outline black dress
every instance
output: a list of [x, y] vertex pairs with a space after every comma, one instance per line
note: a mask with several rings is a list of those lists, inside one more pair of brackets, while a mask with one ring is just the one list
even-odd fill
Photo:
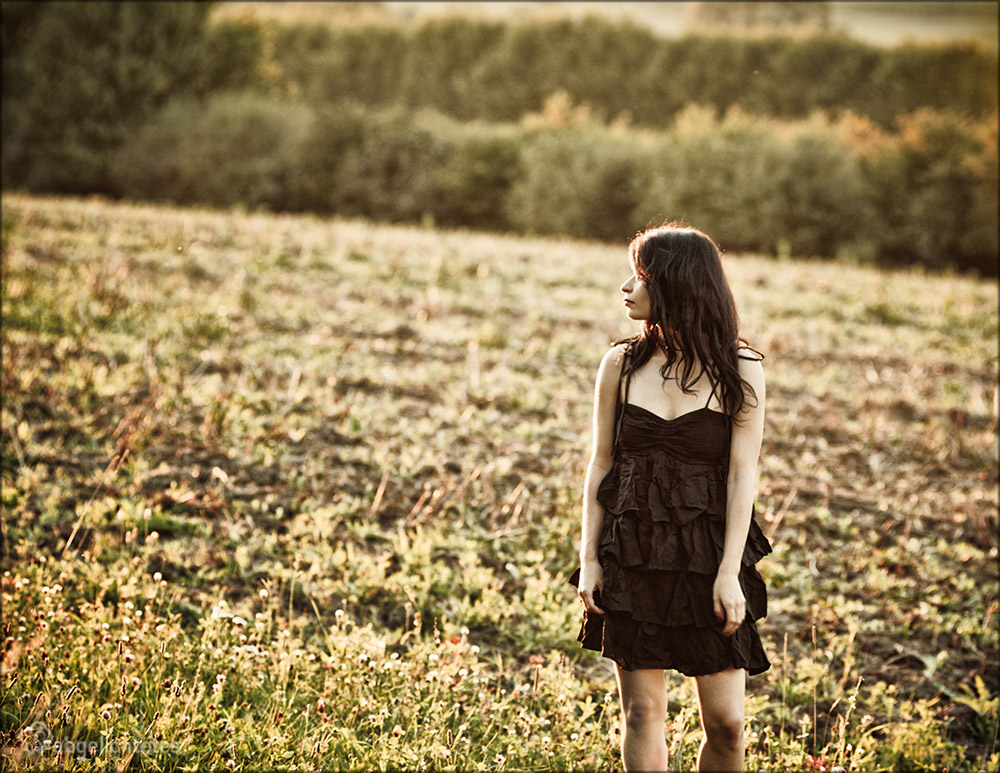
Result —
[[[706, 407], [667, 420], [627, 401], [627, 382], [624, 404], [618, 407], [614, 465], [601, 483], [596, 498], [606, 511], [597, 555], [604, 573], [604, 587], [595, 600], [605, 615], [585, 615], [578, 639], [586, 649], [597, 650], [626, 669], [673, 669], [692, 677], [736, 667], [757, 675], [770, 667], [755, 622], [766, 615], [766, 587], [755, 565], [772, 548], [752, 515], [738, 578], [747, 602], [747, 617], [734, 634], [727, 638], [713, 608], [713, 586], [723, 552], [726, 521], [726, 497], [731, 425], [727, 415]], [[577, 586], [579, 569], [569, 580]]]

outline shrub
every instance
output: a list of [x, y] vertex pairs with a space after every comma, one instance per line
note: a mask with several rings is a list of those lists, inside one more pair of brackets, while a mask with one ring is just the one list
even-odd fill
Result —
[[434, 170], [441, 167], [449, 149], [447, 141], [411, 119], [405, 110], [393, 110], [373, 114], [359, 143], [346, 148], [333, 177], [333, 210], [346, 215], [361, 216], [390, 221], [418, 221], [427, 213], [433, 213], [437, 204], [434, 183]]
[[30, 17], [12, 8], [22, 34], [4, 39], [4, 125], [3, 173], [5, 186], [22, 185], [33, 191], [60, 192], [113, 192], [108, 167], [111, 154], [171, 97], [193, 93], [205, 52], [205, 20], [209, 5], [194, 3], [158, 3], [71, 2], [38, 4], [40, 8]]
[[293, 177], [300, 149], [310, 129], [311, 113], [304, 107], [296, 108], [252, 92], [215, 94], [204, 103], [186, 99], [173, 102], [118, 153], [114, 165], [115, 177], [124, 195], [136, 198], [161, 199], [225, 207], [240, 203], [250, 207], [284, 208], [294, 181]]
[[300, 211], [331, 212], [337, 208], [336, 179], [343, 160], [349, 149], [359, 147], [369, 130], [371, 121], [370, 111], [355, 103], [345, 102], [333, 105], [324, 105], [317, 109], [309, 132], [302, 142], [295, 162], [294, 181], [289, 187], [286, 205], [288, 209]]
[[286, 25], [270, 24], [266, 29], [274, 50], [273, 60], [278, 69], [277, 82], [282, 92], [297, 95], [317, 107], [322, 102], [333, 104], [350, 101], [373, 107], [393, 105], [403, 101], [400, 89], [407, 46], [404, 31], [396, 26], [380, 24], [332, 29], [325, 25]]
[[583, 125], [559, 129], [549, 127], [526, 139], [522, 153], [523, 176], [514, 183], [507, 201], [507, 213], [513, 227], [529, 233], [554, 234], [619, 241], [626, 238], [643, 225], [644, 219], [638, 208], [643, 187], [643, 178], [649, 171], [652, 146], [627, 135], [620, 135], [592, 126]]
[[739, 111], [731, 111], [720, 122], [712, 110], [692, 106], [682, 114], [661, 140], [654, 178], [643, 199], [642, 210], [670, 220], [682, 220], [711, 234], [724, 249], [775, 251], [777, 241], [783, 234], [781, 227], [782, 196], [780, 186], [782, 167], [782, 145], [776, 128], [768, 122], [753, 118]]
[[565, 90], [576, 103], [588, 103], [596, 115], [607, 119], [628, 112], [639, 125], [661, 129], [690, 103], [710, 106], [723, 113], [733, 106], [774, 117], [805, 118], [819, 108], [835, 114], [846, 110], [867, 115], [888, 128], [896, 116], [926, 107], [983, 116], [997, 109], [997, 53], [971, 43], [912, 44], [888, 49], [827, 31], [805, 36], [778, 34], [745, 37], [711, 33], [664, 39], [637, 24], [590, 17], [513, 23], [455, 18], [430, 20], [411, 28], [384, 23], [331, 29], [305, 25], [274, 27], [275, 59], [283, 70], [283, 84], [294, 84], [309, 100], [353, 99], [370, 106], [430, 107], [465, 120], [517, 121], [557, 90]]
[[996, 226], [997, 180], [996, 119], [977, 125], [953, 115], [931, 111], [920, 111], [900, 119], [898, 133], [886, 135], [859, 155], [866, 193], [865, 203], [875, 218], [880, 254], [884, 262], [902, 265], [916, 262], [934, 268], [974, 269], [988, 275], [996, 275], [998, 242]]
[[515, 127], [500, 125], [476, 124], [468, 126], [452, 125], [448, 130], [452, 140], [448, 143], [451, 149], [433, 175], [433, 185], [436, 192], [435, 218], [440, 225], [496, 230], [505, 230], [509, 224], [506, 216], [505, 203], [512, 187], [522, 175], [520, 136]]

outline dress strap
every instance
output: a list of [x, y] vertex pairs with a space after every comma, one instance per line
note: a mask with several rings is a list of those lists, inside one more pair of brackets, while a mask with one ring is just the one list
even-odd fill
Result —
[[[618, 387], [616, 391], [615, 424], [612, 454], [613, 458], [617, 457], [618, 452], [624, 406], [627, 402], [630, 383], [632, 374], [629, 359], [631, 353], [629, 345], [625, 347], [623, 354], [621, 369], [619, 374]], [[624, 376], [624, 391], [622, 388], [622, 379]]]
[[709, 395], [707, 402], [706, 400], [705, 408], [708, 408], [711, 403], [713, 397], [715, 396], [717, 387], [717, 382], [712, 381], [712, 388]]

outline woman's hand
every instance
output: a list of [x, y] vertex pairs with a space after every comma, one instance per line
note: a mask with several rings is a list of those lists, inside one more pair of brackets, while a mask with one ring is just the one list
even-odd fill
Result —
[[594, 599], [595, 592], [603, 589], [603, 570], [597, 559], [589, 559], [581, 562], [580, 577], [578, 587], [578, 594], [583, 601], [587, 612], [600, 615], [604, 615], [604, 611], [597, 606]]
[[746, 605], [745, 598], [736, 574], [728, 573], [718, 574], [713, 586], [713, 604], [715, 613], [720, 621], [725, 621], [725, 626], [723, 632], [725, 636], [730, 636], [737, 630], [744, 620], [746, 613]]

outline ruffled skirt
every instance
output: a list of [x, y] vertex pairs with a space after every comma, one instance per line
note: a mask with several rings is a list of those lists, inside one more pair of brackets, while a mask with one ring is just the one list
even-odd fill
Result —
[[[578, 639], [583, 647], [600, 652], [625, 669], [673, 669], [692, 677], [738, 667], [757, 675], [771, 666], [761, 644], [756, 621], [766, 616], [767, 591], [755, 564], [772, 549], [753, 515], [743, 553], [739, 581], [747, 602], [747, 616], [734, 635], [726, 637], [713, 609], [713, 587], [724, 548], [726, 488], [724, 466], [684, 462], [662, 450], [640, 455], [623, 454], [599, 486], [598, 501], [606, 508], [598, 556], [604, 573], [604, 586], [597, 599], [605, 615], [585, 613]], [[575, 586], [580, 578], [577, 570], [569, 580]]]

